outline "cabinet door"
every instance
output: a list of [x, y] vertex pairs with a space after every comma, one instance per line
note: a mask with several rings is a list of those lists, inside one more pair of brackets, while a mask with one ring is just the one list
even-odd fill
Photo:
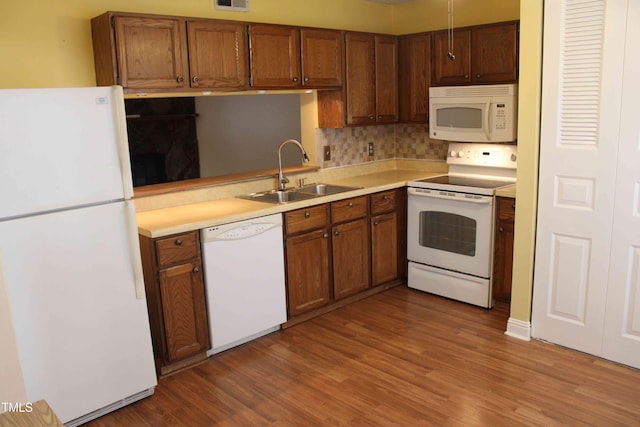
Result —
[[371, 234], [372, 266], [372, 285], [374, 286], [389, 282], [398, 278], [398, 227], [397, 216], [395, 211], [387, 214], [375, 216], [371, 218]]
[[196, 262], [190, 262], [163, 269], [159, 271], [160, 288], [163, 316], [167, 347], [167, 360], [171, 362], [185, 358], [209, 349], [209, 341], [206, 310], [204, 296], [204, 288], [201, 265]]
[[376, 121], [379, 123], [393, 123], [398, 121], [398, 49], [397, 38], [394, 36], [386, 36], [376, 35], [374, 39], [375, 41], [375, 95]]
[[345, 46], [346, 50], [346, 81], [347, 103], [347, 124], [352, 125], [365, 125], [375, 123], [376, 118], [375, 113], [375, 85], [374, 62], [374, 36], [367, 34], [347, 33]]
[[329, 235], [326, 229], [322, 229], [286, 239], [286, 253], [288, 300], [289, 316], [294, 316], [327, 304], [331, 299], [330, 278]]
[[342, 32], [333, 30], [328, 30], [304, 28], [300, 30], [301, 48], [302, 85], [306, 87], [338, 87], [342, 86], [343, 78], [343, 39]]
[[332, 227], [333, 276], [334, 297], [336, 300], [369, 288], [369, 233], [366, 218], [357, 220]]
[[471, 82], [471, 30], [453, 30], [452, 51], [456, 58], [452, 61], [447, 55], [449, 51], [448, 35], [448, 31], [440, 31], [433, 33], [432, 40], [432, 83], [435, 85], [448, 85], [467, 84]]
[[496, 222], [494, 244], [494, 257], [492, 287], [493, 298], [497, 301], [510, 302], [511, 298], [512, 271], [513, 263], [513, 250], [515, 207], [515, 203], [514, 199], [501, 197], [496, 197]]
[[247, 87], [248, 83], [246, 40], [245, 26], [241, 23], [197, 20], [187, 22], [190, 80], [191, 87], [198, 88], [233, 89], [242, 89]]
[[158, 18], [123, 16], [116, 16], [114, 20], [117, 58], [119, 74], [119, 84], [126, 88], [166, 89], [189, 87], [185, 81], [187, 67], [185, 38], [181, 18]]
[[298, 29], [283, 26], [252, 24], [250, 28], [250, 67], [251, 83], [252, 87], [269, 88], [300, 88], [300, 37]]
[[416, 35], [399, 39], [399, 77], [398, 81], [399, 97], [399, 113], [401, 122], [427, 123], [428, 119], [429, 105], [428, 100], [431, 81], [431, 38], [429, 34]]
[[517, 81], [518, 43], [518, 23], [510, 23], [499, 25], [485, 26], [473, 29], [471, 42], [472, 48], [472, 79], [474, 83], [508, 83]]

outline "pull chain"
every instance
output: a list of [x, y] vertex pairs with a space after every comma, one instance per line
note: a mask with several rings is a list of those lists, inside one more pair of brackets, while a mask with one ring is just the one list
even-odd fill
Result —
[[453, 52], [453, 0], [448, 0], [448, 51], [447, 56], [451, 61], [455, 61], [455, 56]]

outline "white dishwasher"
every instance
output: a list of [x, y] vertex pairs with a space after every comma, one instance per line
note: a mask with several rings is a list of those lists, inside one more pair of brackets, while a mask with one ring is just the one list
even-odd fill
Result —
[[281, 213], [248, 220], [201, 229], [201, 236], [209, 325], [212, 349], [208, 351], [208, 355], [215, 354], [280, 329], [280, 325], [286, 321], [285, 273]]

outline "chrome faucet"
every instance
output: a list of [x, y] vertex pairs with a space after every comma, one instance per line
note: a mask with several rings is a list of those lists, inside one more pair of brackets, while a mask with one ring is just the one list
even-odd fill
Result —
[[287, 139], [280, 144], [278, 150], [278, 170], [279, 188], [280, 192], [285, 190], [285, 186], [290, 180], [283, 175], [282, 163], [281, 154], [282, 149], [286, 144], [291, 143], [296, 144], [302, 153], [302, 158], [303, 162], [309, 162], [309, 158], [308, 158], [307, 154], [302, 145], [299, 141], [292, 139]]

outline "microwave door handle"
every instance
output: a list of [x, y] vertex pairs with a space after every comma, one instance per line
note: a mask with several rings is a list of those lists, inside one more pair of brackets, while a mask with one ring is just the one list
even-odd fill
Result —
[[[408, 188], [408, 194], [423, 197], [439, 199], [446, 199], [450, 200], [455, 197], [450, 196], [437, 194], [433, 193], [425, 193], [417, 191], [412, 188]], [[494, 199], [490, 196], [486, 196], [479, 198], [455, 198], [456, 201], [465, 202], [476, 204], [491, 204]]]
[[492, 131], [491, 114], [493, 103], [492, 105], [491, 100], [488, 100], [486, 104], [486, 109], [485, 107], [486, 115], [485, 121], [486, 123], [486, 131], [485, 131], [488, 142], [492, 140]]

